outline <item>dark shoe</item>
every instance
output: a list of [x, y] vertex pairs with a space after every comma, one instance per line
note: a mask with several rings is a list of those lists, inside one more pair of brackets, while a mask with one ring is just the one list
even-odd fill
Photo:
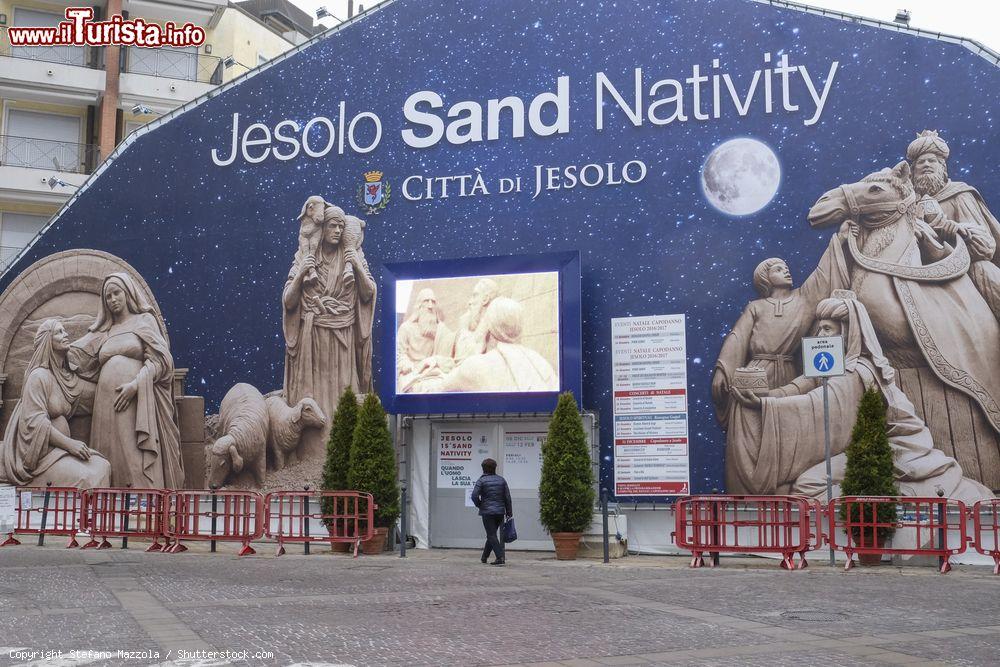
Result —
[[487, 564], [488, 562], [488, 558], [481, 558], [481, 563], [483, 564]]
[[505, 560], [501, 560], [497, 559], [490, 563], [490, 565], [497, 566], [501, 566], [505, 565]]

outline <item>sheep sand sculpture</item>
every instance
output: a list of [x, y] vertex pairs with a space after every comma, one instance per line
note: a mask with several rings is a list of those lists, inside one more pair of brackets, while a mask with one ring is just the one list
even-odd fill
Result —
[[261, 393], [254, 386], [244, 383], [238, 383], [227, 392], [220, 406], [219, 437], [208, 449], [206, 479], [211, 486], [218, 488], [245, 469], [249, 471], [258, 487], [264, 485], [266, 472], [266, 447], [269, 428], [267, 403]]
[[313, 398], [303, 398], [294, 406], [288, 406], [281, 395], [264, 396], [252, 385], [240, 383], [233, 386], [224, 397], [220, 409], [218, 430], [219, 436], [206, 450], [207, 483], [217, 488], [235, 482], [238, 475], [244, 471], [249, 473], [256, 488], [264, 487], [269, 459], [273, 465], [273, 470], [281, 470], [288, 464], [296, 461], [303, 430], [312, 428], [321, 429], [326, 425], [326, 417]]
[[326, 417], [314, 399], [308, 397], [303, 398], [294, 406], [289, 406], [281, 396], [270, 396], [265, 400], [268, 415], [269, 431], [267, 442], [267, 451], [274, 463], [274, 470], [281, 470], [288, 464], [298, 462], [297, 450], [301, 442], [302, 431], [306, 428], [323, 428], [326, 424]]

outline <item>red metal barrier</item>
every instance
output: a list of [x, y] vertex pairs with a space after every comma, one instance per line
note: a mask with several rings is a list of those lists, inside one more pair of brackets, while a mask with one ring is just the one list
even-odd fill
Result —
[[377, 507], [371, 494], [351, 491], [277, 491], [268, 494], [265, 498], [268, 519], [265, 535], [278, 541], [277, 556], [285, 554], [284, 543], [305, 543], [320, 542], [353, 544], [355, 558], [361, 542], [374, 537], [374, 511]]
[[[840, 497], [832, 500], [828, 509], [828, 535], [831, 546], [847, 554], [846, 570], [853, 567], [855, 554], [883, 555], [888, 554], [937, 556], [940, 560], [940, 572], [945, 573], [951, 570], [950, 556], [965, 552], [967, 543], [966, 506], [959, 501], [942, 498], [878, 497]], [[878, 532], [892, 528], [895, 546], [887, 547], [878, 540]], [[895, 518], [887, 517], [889, 507], [895, 507]]]
[[828, 541], [825, 530], [827, 523], [827, 517], [828, 507], [817, 500], [811, 499], [805, 499], [809, 503], [810, 511], [810, 527], [811, 535], [810, 550], [820, 550]]
[[165, 513], [164, 532], [168, 543], [173, 539], [173, 543], [164, 550], [174, 554], [188, 549], [181, 540], [203, 540], [240, 542], [242, 546], [239, 556], [256, 553], [249, 543], [263, 536], [265, 521], [264, 497], [259, 493], [250, 491], [169, 491], [164, 500]]
[[782, 555], [781, 568], [794, 569], [793, 558], [796, 553], [802, 558], [798, 569], [807, 567], [806, 552], [822, 544], [822, 534], [815, 524], [819, 504], [798, 496], [740, 496], [708, 495], [683, 498], [676, 502], [676, 525], [673, 537], [678, 547], [692, 551], [691, 567], [702, 567], [704, 563], [703, 554], [720, 552], [735, 553], [777, 553]]
[[81, 548], [107, 549], [111, 547], [107, 537], [130, 537], [153, 538], [153, 543], [145, 551], [160, 551], [164, 547], [159, 542], [159, 538], [164, 537], [163, 525], [165, 498], [168, 492], [164, 490], [152, 489], [100, 488], [84, 491], [83, 520], [92, 539]]
[[15, 534], [38, 534], [41, 541], [43, 535], [62, 535], [70, 538], [67, 548], [77, 548], [76, 536], [81, 530], [82, 508], [82, 495], [79, 489], [69, 487], [19, 487], [16, 491], [15, 526], [0, 546], [19, 545], [20, 541], [15, 538]]
[[976, 502], [971, 510], [974, 528], [972, 539], [974, 547], [980, 554], [991, 556], [995, 563], [993, 571], [995, 575], [1000, 574], [1000, 499], [994, 499]]

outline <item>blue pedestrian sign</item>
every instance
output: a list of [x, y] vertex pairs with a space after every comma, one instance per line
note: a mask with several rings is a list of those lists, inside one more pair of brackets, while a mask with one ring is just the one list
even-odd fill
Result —
[[820, 352], [813, 357], [813, 365], [816, 370], [824, 373], [829, 371], [833, 367], [834, 359], [832, 355], [828, 352]]
[[843, 340], [841, 336], [831, 336], [827, 337], [807, 337], [802, 339], [802, 355], [804, 375], [808, 377], [818, 378], [839, 376], [844, 374], [844, 361]]

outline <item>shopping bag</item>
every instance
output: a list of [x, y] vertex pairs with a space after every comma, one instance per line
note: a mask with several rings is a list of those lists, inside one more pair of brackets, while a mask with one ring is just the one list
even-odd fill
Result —
[[516, 529], [513, 518], [509, 518], [503, 525], [502, 530], [502, 539], [504, 543], [511, 543], [517, 540], [517, 536]]

